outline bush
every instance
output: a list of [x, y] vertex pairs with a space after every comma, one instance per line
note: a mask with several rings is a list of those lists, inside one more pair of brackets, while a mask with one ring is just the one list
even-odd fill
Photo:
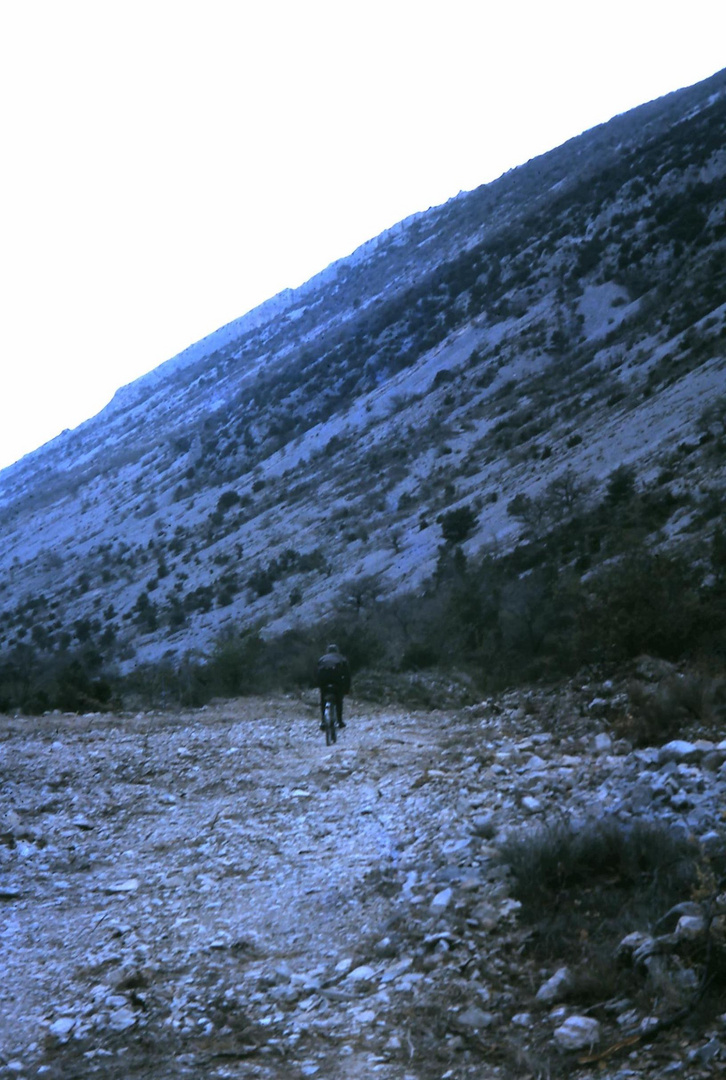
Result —
[[266, 569], [259, 566], [248, 579], [248, 585], [259, 599], [268, 595], [273, 591], [275, 579], [273, 575]]
[[402, 671], [413, 671], [430, 669], [436, 666], [440, 659], [440, 653], [431, 644], [413, 643], [406, 648], [402, 657], [400, 666]]
[[599, 883], [604, 886], [630, 889], [642, 885], [653, 889], [658, 896], [656, 909], [676, 902], [695, 880], [694, 864], [698, 856], [698, 846], [665, 826], [644, 822], [625, 824], [614, 818], [587, 820], [579, 825], [561, 822], [506, 840], [500, 849], [500, 859], [508, 865], [514, 880], [513, 894], [523, 905], [522, 916], [531, 922], [559, 904], [564, 896]]
[[724, 696], [724, 682], [703, 675], [690, 674], [670, 676], [654, 688], [636, 681], [632, 682], [628, 688], [630, 709], [628, 714], [615, 724], [615, 731], [621, 737], [625, 737], [637, 747], [662, 745], [674, 738], [682, 736], [684, 726], [699, 721], [707, 726], [721, 722]]
[[477, 523], [477, 515], [471, 506], [463, 506], [450, 511], [442, 515], [440, 521], [443, 537], [446, 542], [453, 545], [462, 543], [471, 535]]
[[607, 482], [605, 500], [610, 506], [620, 505], [630, 500], [636, 492], [636, 472], [632, 466], [621, 465], [610, 474]]
[[520, 521], [528, 531], [536, 535], [542, 531], [547, 517], [548, 505], [542, 498], [533, 498], [525, 493], [518, 493], [507, 505], [507, 511], [508, 515]]
[[588, 634], [593, 645], [598, 641], [610, 660], [628, 659], [646, 653], [672, 660], [680, 658], [696, 640], [701, 629], [700, 620], [699, 574], [685, 558], [677, 555], [653, 554], [642, 550], [625, 557], [612, 567], [600, 572], [594, 580], [593, 597], [590, 603], [592, 621]]
[[223, 514], [229, 509], [240, 502], [240, 495], [235, 491], [230, 489], [222, 493], [218, 500], [216, 509], [219, 514]]
[[232, 631], [217, 637], [212, 654], [205, 668], [205, 679], [211, 696], [236, 696], [252, 692], [262, 686], [264, 667], [260, 662], [266, 646], [255, 632], [236, 633]]
[[73, 659], [58, 675], [56, 692], [53, 696], [54, 704], [65, 711], [77, 712], [86, 711], [102, 711], [108, 707], [112, 694], [111, 686], [104, 678], [92, 679], [88, 671], [80, 659]]
[[579, 964], [585, 969], [604, 946], [611, 957], [622, 937], [635, 930], [646, 930], [676, 903], [689, 899], [698, 880], [699, 846], [666, 826], [642, 821], [625, 824], [611, 817], [575, 825], [562, 822], [507, 839], [500, 849], [500, 858], [509, 868], [513, 881], [512, 895], [522, 903], [521, 919], [536, 930], [530, 941], [538, 959]]

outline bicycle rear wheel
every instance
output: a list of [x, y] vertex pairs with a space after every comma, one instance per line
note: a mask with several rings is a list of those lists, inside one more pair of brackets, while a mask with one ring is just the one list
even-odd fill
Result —
[[326, 745], [334, 744], [337, 740], [337, 735], [335, 709], [334, 703], [328, 699], [325, 704], [324, 719], [326, 741]]

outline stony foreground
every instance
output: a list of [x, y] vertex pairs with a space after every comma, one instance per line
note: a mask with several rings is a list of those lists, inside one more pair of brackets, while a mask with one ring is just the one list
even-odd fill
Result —
[[325, 748], [312, 699], [244, 700], [175, 715], [3, 718], [0, 724], [0, 964], [0, 1077], [375, 1077], [409, 1080], [570, 1075], [608, 1078], [717, 1075], [726, 1062], [726, 1024], [717, 1019], [695, 1034], [673, 1029], [648, 1038], [649, 1019], [620, 1001], [590, 1011], [558, 1003], [556, 970], [532, 966], [505, 867], [496, 859], [501, 839], [557, 817], [657, 815], [708, 844], [718, 844], [726, 793], [726, 746], [702, 743], [638, 752], [608, 736], [594, 689], [528, 704], [514, 695], [459, 712], [419, 714], [354, 704], [337, 746]]

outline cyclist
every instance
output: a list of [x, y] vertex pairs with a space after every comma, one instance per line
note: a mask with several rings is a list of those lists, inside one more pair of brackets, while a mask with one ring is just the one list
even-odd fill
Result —
[[332, 691], [335, 702], [338, 728], [342, 728], [346, 726], [343, 720], [343, 697], [350, 692], [351, 680], [349, 663], [336, 644], [330, 644], [318, 661], [317, 676], [317, 683], [320, 689], [321, 715], [321, 729], [323, 726], [326, 691]]

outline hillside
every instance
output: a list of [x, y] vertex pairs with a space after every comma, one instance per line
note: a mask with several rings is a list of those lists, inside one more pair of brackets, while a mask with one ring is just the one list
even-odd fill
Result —
[[[102, 413], [0, 473], [0, 648], [6, 664], [4, 701], [29, 704], [35, 667], [79, 661], [93, 671], [128, 672], [148, 663], [173, 665], [207, 654], [222, 633], [306, 634], [341, 611], [370, 625], [385, 605], [430, 591], [430, 581], [447, 576], [456, 546], [467, 564], [529, 548], [576, 518], [590, 523], [566, 551], [559, 534], [558, 568], [586, 577], [629, 545], [591, 540], [593, 515], [605, 513], [613, 474], [623, 467], [640, 502], [623, 529], [651, 552], [684, 544], [705, 567], [722, 522], [726, 319], [726, 72], [621, 116], [482, 187], [401, 223], [294, 291], [287, 291], [119, 391]], [[417, 637], [401, 628], [384, 646], [394, 668]], [[520, 573], [538, 565], [524, 557]]]
[[[119, 391], [104, 411], [0, 473], [0, 934], [6, 974], [0, 985], [0, 1078], [379, 1078], [393, 1080], [712, 1078], [726, 1062], [726, 519], [726, 72], [616, 118], [485, 186], [402, 222], [295, 290], [280, 294]], [[353, 690], [338, 743], [325, 748], [311, 672], [321, 646], [335, 639], [352, 662]]]

